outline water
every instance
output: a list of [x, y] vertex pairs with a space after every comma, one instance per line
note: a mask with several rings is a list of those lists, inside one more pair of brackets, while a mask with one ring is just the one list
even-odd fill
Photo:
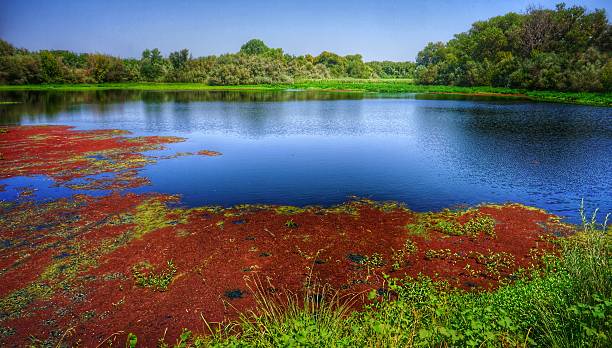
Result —
[[[530, 102], [515, 100], [439, 96], [298, 91], [274, 92], [176, 92], [98, 91], [94, 92], [0, 92], [0, 100], [23, 101], [19, 104], [0, 105], [0, 124], [67, 124], [82, 129], [128, 129], [135, 135], [174, 135], [187, 138], [186, 142], [169, 145], [168, 153], [206, 149], [222, 152], [220, 157], [189, 156], [163, 160], [140, 171], [152, 181], [152, 185], [134, 190], [182, 194], [183, 203], [190, 206], [214, 204], [226, 206], [243, 203], [259, 203], [305, 205], [313, 204], [328, 205], [344, 202], [352, 196], [401, 201], [416, 211], [436, 210], [466, 204], [516, 202], [541, 207], [577, 223], [581, 197], [589, 209], [599, 208], [604, 212], [612, 212], [612, 171], [610, 165], [612, 150], [612, 109], [607, 108]], [[15, 199], [17, 186], [37, 187], [36, 199], [55, 198], [75, 193], [69, 189], [52, 187], [52, 182], [42, 177], [1, 180], [9, 188], [0, 194], [0, 199]]]

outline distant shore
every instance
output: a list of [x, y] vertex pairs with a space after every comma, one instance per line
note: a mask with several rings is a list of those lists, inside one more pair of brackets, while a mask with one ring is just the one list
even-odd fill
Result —
[[21, 91], [25, 90], [42, 91], [77, 91], [125, 89], [134, 90], [169, 91], [189, 91], [200, 90], [217, 91], [250, 90], [259, 91], [297, 89], [320, 90], [330, 90], [343, 92], [358, 91], [386, 93], [415, 93], [454, 94], [472, 96], [511, 98], [520, 98], [534, 101], [564, 103], [597, 106], [612, 106], [612, 93], [541, 91], [534, 91], [508, 88], [492, 87], [469, 87], [414, 84], [411, 79], [334, 79], [330, 80], [308, 80], [285, 84], [238, 85], [224, 86], [214, 86], [197, 83], [117, 83], [95, 84], [51, 84], [29, 85], [0, 85], [0, 91]]

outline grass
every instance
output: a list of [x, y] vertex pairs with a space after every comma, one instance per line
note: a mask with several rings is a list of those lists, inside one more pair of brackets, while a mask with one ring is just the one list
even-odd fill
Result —
[[462, 224], [456, 220], [465, 214], [472, 214], [471, 210], [463, 211], [456, 211], [444, 210], [441, 212], [435, 213], [431, 212], [423, 213], [418, 215], [416, 221], [405, 226], [411, 235], [415, 235], [427, 237], [429, 231], [434, 230], [438, 231], [447, 235], [453, 235], [458, 236], [462, 235], [473, 236], [483, 234], [495, 237], [495, 227], [496, 221], [490, 216], [478, 213], [470, 217], [465, 223]]
[[291, 219], [289, 220], [287, 220], [284, 224], [285, 227], [290, 228], [297, 228], [298, 226], [298, 224]]
[[146, 261], [140, 262], [132, 267], [132, 271], [135, 283], [137, 286], [145, 288], [150, 288], [155, 291], [163, 292], [166, 291], [176, 275], [177, 270], [172, 260], [167, 261], [167, 268], [158, 273], [154, 272], [154, 267]]
[[117, 89], [163, 91], [200, 90], [220, 91], [235, 90], [254, 90], [258, 91], [296, 89], [348, 91], [357, 91], [383, 93], [414, 93], [437, 94], [452, 94], [526, 99], [536, 101], [579, 104], [598, 106], [612, 106], [612, 92], [597, 93], [593, 92], [573, 92], [539, 91], [485, 86], [475, 87], [422, 85], [415, 84], [411, 79], [331, 79], [329, 80], [309, 80], [301, 81], [290, 84], [272, 84], [229, 86], [212, 86], [196, 83], [117, 83], [95, 84], [54, 84], [32, 85], [0, 85], [0, 91], [25, 90], [87, 91], [92, 90], [108, 90]]
[[[372, 291], [367, 295], [372, 301], [363, 311], [351, 312], [354, 298], [342, 298], [332, 288], [307, 282], [302, 297], [292, 294], [270, 293], [271, 283], [264, 286], [258, 281], [250, 289], [258, 304], [257, 310], [243, 314], [239, 321], [227, 325], [207, 326], [212, 334], [200, 337], [184, 330], [174, 347], [268, 347], [285, 346], [308, 347], [521, 347], [609, 347], [612, 343], [612, 229], [596, 223], [595, 217], [587, 218], [582, 209], [584, 223], [576, 234], [559, 240], [560, 256], [547, 255], [543, 258], [544, 268], [522, 270], [516, 280], [492, 292], [465, 292], [451, 288], [447, 284], [422, 277], [417, 279], [393, 279], [388, 277], [385, 291]], [[505, 264], [502, 256], [487, 260], [494, 267]], [[160, 341], [160, 346], [168, 347], [167, 343]]]
[[371, 92], [388, 93], [420, 93], [459, 94], [479, 96], [485, 96], [528, 99], [533, 101], [537, 101], [578, 104], [598, 106], [612, 106], [612, 92], [606, 92], [599, 93], [593, 92], [569, 92], [547, 91], [528, 91], [530, 90], [485, 86], [475, 87], [425, 85], [414, 84], [411, 80], [394, 79], [378, 80], [357, 80], [318, 80], [304, 81], [292, 84], [290, 88], [303, 89], [355, 90]]

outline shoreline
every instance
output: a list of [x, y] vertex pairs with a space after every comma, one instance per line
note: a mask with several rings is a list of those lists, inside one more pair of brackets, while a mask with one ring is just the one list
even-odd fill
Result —
[[125, 90], [160, 91], [280, 91], [303, 90], [312, 90], [331, 91], [340, 93], [349, 92], [404, 93], [462, 95], [480, 97], [495, 97], [512, 99], [525, 98], [531, 101], [560, 103], [608, 107], [612, 106], [612, 92], [577, 92], [533, 91], [488, 86], [478, 87], [468, 87], [412, 84], [411, 80], [393, 79], [386, 80], [319, 80], [305, 81], [283, 84], [216, 86], [194, 83], [119, 83], [97, 84], [63, 84], [41, 85], [0, 85], [0, 92], [21, 91], [66, 91]]

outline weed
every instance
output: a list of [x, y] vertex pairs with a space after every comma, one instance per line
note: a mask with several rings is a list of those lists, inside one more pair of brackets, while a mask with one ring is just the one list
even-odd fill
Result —
[[302, 213], [306, 211], [306, 209], [293, 206], [278, 206], [274, 208], [274, 210], [277, 214], [286, 215], [293, 215]]
[[425, 258], [429, 260], [436, 259], [444, 259], [448, 258], [453, 255], [452, 251], [449, 249], [440, 249], [436, 250], [434, 249], [430, 249], [425, 252]]
[[291, 219], [289, 220], [287, 220], [284, 224], [285, 227], [290, 228], [297, 228], [298, 226], [298, 224]]
[[454, 235], [456, 236], [465, 234], [462, 228], [462, 226], [458, 223], [453, 221], [449, 221], [443, 220], [442, 221], [438, 221], [434, 228], [438, 229], [441, 232], [448, 235]]
[[377, 268], [382, 267], [385, 263], [381, 255], [377, 253], [373, 253], [372, 255], [366, 256], [359, 262], [359, 264], [367, 266], [369, 268]]
[[479, 215], [472, 218], [465, 223], [462, 227], [463, 230], [466, 235], [473, 236], [483, 233], [490, 236], [495, 236], [495, 227], [496, 221], [492, 217], [485, 215]]
[[416, 253], [418, 249], [415, 243], [409, 239], [406, 239], [405, 243], [403, 248], [399, 250], [393, 250], [391, 257], [392, 263], [391, 271], [397, 271], [406, 263], [406, 259], [408, 256]]
[[485, 266], [485, 270], [483, 273], [484, 276], [492, 278], [499, 279], [503, 272], [510, 272], [515, 264], [515, 260], [514, 255], [504, 252], [497, 252], [493, 253], [489, 251], [486, 255], [478, 252], [470, 252], [468, 256], [476, 261], [476, 262]]
[[418, 247], [417, 246], [412, 240], [408, 239], [407, 238], [404, 244], [404, 250], [408, 255], [414, 254], [418, 251]]
[[153, 272], [154, 267], [147, 262], [141, 262], [133, 266], [132, 269], [133, 276], [135, 280], [135, 284], [140, 287], [149, 288], [155, 291], [161, 291], [159, 292], [167, 291], [168, 287], [173, 280], [177, 270], [172, 261], [173, 260], [167, 261], [167, 268], [159, 273]]

